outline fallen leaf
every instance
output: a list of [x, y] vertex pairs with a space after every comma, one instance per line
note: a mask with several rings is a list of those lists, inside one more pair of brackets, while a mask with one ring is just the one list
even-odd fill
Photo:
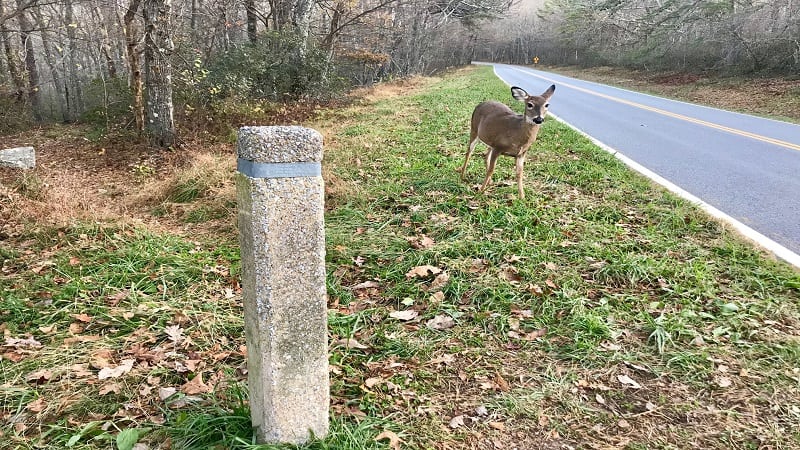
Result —
[[607, 351], [618, 351], [622, 349], [623, 348], [619, 345], [608, 341], [603, 341], [600, 345], [601, 349]]
[[112, 382], [104, 385], [100, 388], [98, 392], [100, 396], [105, 395], [111, 393], [118, 394], [122, 391], [120, 385], [114, 382]]
[[429, 301], [433, 303], [440, 303], [444, 300], [445, 296], [445, 294], [441, 291], [437, 291], [430, 296]]
[[357, 256], [357, 257], [353, 259], [353, 261], [357, 267], [362, 267], [365, 262], [366, 261], [364, 257], [360, 256]]
[[402, 441], [397, 434], [389, 430], [385, 430], [378, 435], [373, 439], [376, 441], [380, 441], [385, 439], [389, 439], [389, 447], [394, 450], [400, 450], [401, 446], [400, 445]]
[[417, 249], [428, 249], [436, 245], [433, 239], [423, 234], [418, 237], [414, 237], [406, 238], [411, 246]]
[[19, 351], [10, 351], [2, 354], [2, 358], [7, 359], [10, 361], [15, 363], [20, 361], [25, 358], [25, 354]]
[[435, 278], [430, 284], [430, 290], [435, 291], [444, 288], [447, 284], [450, 278], [449, 274], [447, 272], [443, 272], [438, 275]]
[[511, 389], [509, 383], [502, 377], [500, 373], [496, 373], [494, 380], [497, 386], [499, 391], [504, 392], [509, 392]]
[[506, 429], [505, 428], [504, 423], [500, 422], [493, 422], [491, 421], [486, 424], [490, 425], [488, 426], [496, 430], [502, 431]]
[[73, 266], [77, 266], [80, 264], [80, 260], [79, 259], [75, 257], [71, 257], [68, 262], [69, 265], [75, 267]]
[[338, 346], [342, 346], [349, 349], [351, 348], [356, 349], [369, 349], [370, 347], [361, 343], [355, 339], [351, 338], [347, 339], [339, 339], [333, 342], [332, 346], [336, 347]]
[[406, 273], [406, 278], [423, 278], [432, 275], [440, 274], [443, 271], [437, 267], [429, 265], [421, 265], [413, 268]]
[[540, 414], [537, 419], [537, 421], [538, 425], [542, 428], [548, 427], [550, 423], [550, 421], [549, 416], [544, 415]]
[[399, 320], [404, 321], [409, 321], [414, 319], [418, 317], [419, 313], [414, 310], [403, 310], [401, 311], [394, 311], [389, 314], [389, 317]]
[[367, 379], [366, 379], [364, 383], [366, 387], [371, 388], [375, 386], [384, 382], [384, 379], [380, 377], [372, 377]]
[[618, 381], [624, 385], [626, 385], [631, 387], [637, 389], [641, 388], [641, 385], [637, 382], [628, 376], [623, 374], [624, 375], [618, 375], [617, 377]]
[[93, 368], [98, 369], [102, 369], [107, 368], [111, 366], [110, 360], [112, 359], [113, 355], [111, 350], [107, 349], [100, 349], [91, 354], [89, 359], [89, 363]]
[[623, 428], [625, 429], [630, 428], [630, 424], [624, 419], [620, 419], [617, 424], [619, 426], [617, 427]]
[[135, 361], [134, 359], [126, 359], [121, 361], [120, 365], [116, 367], [106, 367], [101, 369], [98, 374], [98, 379], [102, 380], [112, 378], [118, 378], [123, 375], [131, 371], [132, 368]]
[[523, 339], [528, 341], [532, 341], [541, 337], [545, 336], [547, 332], [547, 328], [541, 328], [525, 334], [523, 338]]
[[42, 369], [29, 374], [25, 377], [26, 381], [35, 383], [40, 384], [49, 382], [53, 378], [53, 374], [50, 370]]
[[732, 384], [732, 379], [726, 376], [715, 377], [715, 381], [718, 386], [722, 388], [726, 388], [731, 386]]
[[5, 347], [22, 348], [41, 348], [42, 346], [41, 342], [38, 341], [32, 337], [22, 339], [12, 338], [6, 338]]
[[175, 343], [176, 345], [180, 343], [184, 340], [183, 329], [178, 325], [173, 325], [165, 327], [164, 331], [167, 335], [169, 339]]
[[26, 405], [26, 409], [32, 412], [37, 413], [43, 411], [46, 407], [48, 402], [46, 401], [44, 397], [40, 397], [35, 400], [31, 402]]
[[444, 364], [446, 365], [451, 364], [456, 361], [455, 360], [455, 356], [451, 354], [445, 354], [441, 356], [433, 359], [428, 362], [428, 364], [436, 365], [437, 364]]
[[453, 417], [449, 422], [450, 429], [451, 428], [456, 429], [465, 425], [465, 419], [464, 415], [460, 415]]
[[481, 405], [476, 408], [475, 413], [477, 416], [482, 417], [488, 416], [489, 412], [485, 405]]
[[73, 314], [70, 316], [77, 320], [84, 323], [89, 323], [92, 321], [92, 317], [84, 313], [79, 313], [81, 314]]
[[519, 275], [518, 270], [513, 267], [507, 267], [499, 273], [499, 277], [511, 283], [518, 283], [522, 281], [522, 277]]
[[606, 403], [605, 399], [598, 393], [599, 394], [596, 394], [595, 398], [597, 402], [603, 405], [607, 404]]
[[81, 378], [88, 377], [94, 375], [94, 373], [88, 369], [88, 364], [73, 364], [70, 369], [70, 376], [77, 378]]
[[527, 287], [528, 292], [534, 295], [538, 296], [542, 296], [544, 293], [543, 289], [537, 284], [529, 284]]
[[451, 328], [455, 326], [455, 322], [453, 318], [447, 315], [438, 315], [431, 319], [426, 322], [426, 326], [430, 329], [437, 330], [445, 330]]
[[159, 388], [158, 393], [160, 400], [164, 401], [173, 395], [177, 393], [177, 389], [173, 387], [161, 387], [163, 388]]
[[213, 387], [209, 386], [203, 382], [202, 372], [196, 375], [193, 379], [181, 386], [180, 391], [188, 395], [194, 395], [204, 393], [208, 393], [213, 391]]
[[126, 299], [129, 295], [127, 291], [121, 291], [111, 295], [107, 296], [106, 299], [108, 305], [113, 307], [118, 305], [122, 300]]
[[521, 318], [533, 318], [534, 316], [532, 310], [529, 309], [523, 310], [512, 308], [511, 311], [512, 314]]
[[485, 271], [488, 267], [489, 262], [484, 259], [473, 259], [467, 271], [474, 274], [480, 273]]
[[45, 326], [39, 327], [39, 331], [43, 333], [44, 334], [51, 334], [57, 330], [57, 326], [55, 325], [51, 325], [49, 326]]
[[381, 286], [378, 282], [371, 280], [357, 284], [350, 289], [357, 290], [372, 288], [378, 288]]

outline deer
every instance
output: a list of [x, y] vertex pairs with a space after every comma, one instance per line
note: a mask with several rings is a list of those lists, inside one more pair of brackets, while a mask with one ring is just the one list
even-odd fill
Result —
[[485, 101], [476, 106], [472, 114], [470, 135], [468, 148], [463, 165], [458, 170], [461, 174], [461, 179], [465, 181], [467, 164], [479, 140], [489, 147], [486, 157], [486, 177], [480, 189], [482, 194], [490, 183], [499, 155], [515, 157], [515, 169], [519, 198], [524, 200], [523, 180], [523, 168], [527, 152], [536, 139], [541, 125], [547, 112], [549, 101], [555, 90], [555, 85], [551, 85], [542, 95], [530, 95], [522, 88], [515, 86], [511, 87], [512, 98], [526, 104], [524, 115], [517, 114], [506, 105], [495, 101]]

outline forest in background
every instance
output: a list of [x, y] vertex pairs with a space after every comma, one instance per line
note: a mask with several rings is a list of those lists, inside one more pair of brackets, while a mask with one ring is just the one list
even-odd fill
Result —
[[115, 129], [149, 136], [151, 144], [168, 148], [178, 143], [178, 129], [191, 122], [197, 129], [234, 118], [240, 113], [252, 113], [285, 101], [326, 102], [349, 88], [391, 78], [430, 73], [478, 60], [526, 64], [536, 57], [546, 65], [619, 66], [649, 70], [692, 71], [731, 74], [795, 76], [800, 68], [800, 0], [785, 0], [425, 0], [0, 0], [0, 133], [12, 133], [45, 122], [90, 122], [105, 132]]

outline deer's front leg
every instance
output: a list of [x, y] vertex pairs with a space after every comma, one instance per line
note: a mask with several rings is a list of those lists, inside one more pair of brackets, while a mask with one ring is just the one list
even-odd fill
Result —
[[523, 171], [525, 160], [525, 156], [521, 155], [516, 157], [516, 162], [515, 167], [517, 180], [518, 192], [520, 199], [524, 199], [523, 180]]
[[484, 192], [490, 182], [497, 160], [501, 152], [491, 147], [487, 153], [486, 160], [487, 171], [486, 178], [479, 192]]

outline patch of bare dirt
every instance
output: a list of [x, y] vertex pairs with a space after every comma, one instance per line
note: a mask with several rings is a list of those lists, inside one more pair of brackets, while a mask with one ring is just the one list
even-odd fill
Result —
[[352, 94], [352, 98], [360, 98], [369, 102], [373, 102], [388, 98], [408, 95], [412, 94], [430, 83], [435, 79], [428, 77], [417, 76], [399, 80], [389, 83], [381, 83], [368, 87], [355, 90]]

